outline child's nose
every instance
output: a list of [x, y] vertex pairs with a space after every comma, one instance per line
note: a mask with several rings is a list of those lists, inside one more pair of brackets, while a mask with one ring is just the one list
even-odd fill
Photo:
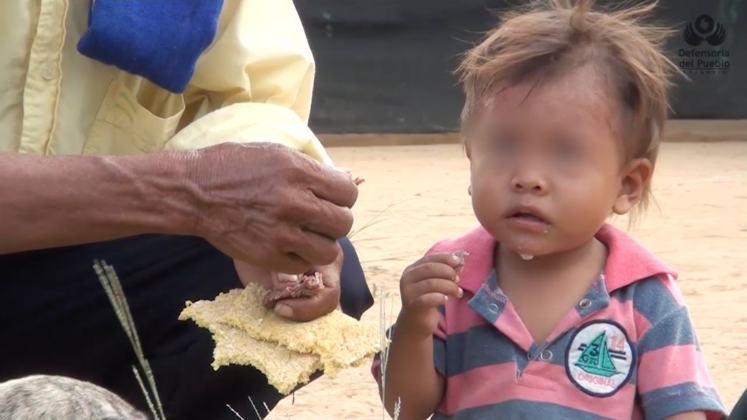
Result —
[[543, 177], [538, 173], [533, 171], [531, 172], [524, 171], [516, 174], [511, 182], [512, 189], [516, 192], [531, 192], [537, 194], [545, 194], [547, 191], [547, 184]]

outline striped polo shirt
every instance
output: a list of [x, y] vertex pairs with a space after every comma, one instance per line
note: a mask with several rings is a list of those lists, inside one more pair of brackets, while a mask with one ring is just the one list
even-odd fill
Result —
[[[463, 249], [469, 253], [459, 281], [465, 293], [461, 299], [451, 299], [439, 310], [441, 317], [434, 339], [434, 366], [446, 381], [445, 393], [432, 419], [566, 419], [583, 420], [662, 419], [686, 411], [706, 411], [709, 419], [725, 419], [725, 410], [710, 375], [685, 303], [676, 282], [677, 273], [623, 232], [610, 225], [604, 225], [596, 236], [609, 250], [603, 274], [543, 343], [535, 343], [506, 296], [497, 285], [493, 259], [496, 242], [487, 231], [479, 227], [458, 238], [438, 242], [429, 252], [451, 252]], [[379, 381], [380, 358], [377, 354], [372, 367], [373, 376]]]

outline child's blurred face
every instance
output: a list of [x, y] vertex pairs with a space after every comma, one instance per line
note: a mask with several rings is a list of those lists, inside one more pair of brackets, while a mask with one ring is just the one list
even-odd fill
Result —
[[481, 112], [467, 140], [467, 153], [471, 163], [471, 191], [474, 210], [479, 221], [502, 245], [517, 253], [535, 256], [540, 256], [577, 248], [591, 240], [612, 211], [623, 215], [640, 199], [644, 181], [650, 176], [651, 168], [647, 161], [622, 162], [618, 125], [620, 110], [617, 100], [591, 70], [582, 68], [573, 73], [539, 85], [526, 97], [533, 84], [529, 82], [509, 88], [497, 94]]

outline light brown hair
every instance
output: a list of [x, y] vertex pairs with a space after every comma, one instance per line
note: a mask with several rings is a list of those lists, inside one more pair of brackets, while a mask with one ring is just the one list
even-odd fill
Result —
[[[456, 72], [462, 83], [466, 98], [461, 117], [463, 135], [467, 133], [470, 123], [485, 105], [488, 99], [506, 87], [532, 80], [536, 84], [582, 66], [591, 65], [595, 72], [603, 77], [619, 100], [623, 111], [619, 123], [619, 135], [622, 140], [623, 164], [637, 158], [648, 158], [655, 165], [660, 141], [669, 109], [668, 95], [674, 75], [683, 73], [663, 52], [664, 43], [672, 31], [661, 25], [645, 24], [642, 20], [656, 8], [657, 1], [639, 5], [606, 10], [596, 10], [592, 0], [534, 0], [522, 7], [500, 14], [501, 23], [486, 35], [480, 44], [467, 51]], [[645, 210], [651, 196], [650, 181], [645, 188], [639, 207]]]

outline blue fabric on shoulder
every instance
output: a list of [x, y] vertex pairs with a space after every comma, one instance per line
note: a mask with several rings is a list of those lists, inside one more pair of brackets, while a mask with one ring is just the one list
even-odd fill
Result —
[[182, 93], [193, 76], [197, 60], [212, 42], [216, 34], [223, 0], [93, 0], [89, 17], [89, 28], [76, 45], [81, 54], [105, 64], [114, 66], [123, 71], [143, 77], [155, 84], [174, 93]]

